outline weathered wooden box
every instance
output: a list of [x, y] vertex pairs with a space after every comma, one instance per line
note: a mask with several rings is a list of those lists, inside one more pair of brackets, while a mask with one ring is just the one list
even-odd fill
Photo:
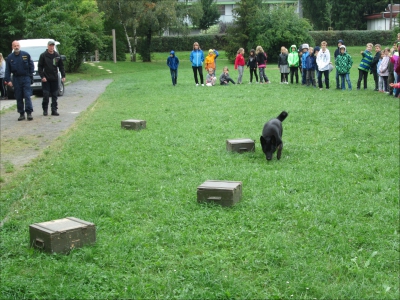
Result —
[[221, 205], [222, 206], [232, 206], [241, 200], [242, 192], [242, 182], [238, 181], [225, 181], [211, 180], [207, 180], [197, 188], [197, 201], [200, 203], [209, 202], [213, 202]]
[[131, 130], [138, 130], [145, 129], [146, 127], [146, 122], [145, 120], [127, 119], [129, 120], [125, 120], [121, 121], [121, 128], [123, 128]]
[[29, 226], [30, 238], [30, 246], [51, 253], [67, 253], [74, 248], [80, 248], [86, 245], [93, 244], [96, 242], [96, 232], [95, 225], [92, 223], [72, 217], [69, 217], [40, 223], [36, 223]]
[[242, 138], [238, 139], [230, 139], [226, 140], [226, 150], [228, 151], [241, 153], [244, 152], [254, 152], [255, 150], [255, 141], [251, 139], [247, 138]]

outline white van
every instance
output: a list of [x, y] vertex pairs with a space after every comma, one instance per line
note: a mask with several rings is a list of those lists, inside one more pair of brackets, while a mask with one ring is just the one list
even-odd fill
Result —
[[[47, 43], [51, 38], [43, 39], [33, 39], [19, 40], [21, 50], [29, 53], [34, 63], [33, 82], [31, 86], [33, 92], [42, 92], [42, 85], [40, 76], [38, 72], [38, 61], [41, 54], [47, 50]], [[58, 74], [59, 88], [58, 95], [61, 96], [64, 94], [64, 84], [61, 79], [61, 74], [59, 71]], [[13, 88], [8, 87], [8, 98], [14, 98], [14, 93]], [[55, 51], [59, 52], [58, 51], [57, 47], [60, 43], [56, 41], [55, 44]], [[63, 61], [67, 60], [66, 59], [65, 55], [60, 55]]]

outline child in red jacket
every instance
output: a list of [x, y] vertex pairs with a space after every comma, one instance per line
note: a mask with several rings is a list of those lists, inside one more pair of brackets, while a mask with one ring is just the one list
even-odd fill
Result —
[[237, 84], [242, 84], [242, 79], [245, 63], [244, 54], [245, 52], [243, 48], [239, 48], [238, 52], [237, 50], [237, 55], [235, 61], [234, 68], [238, 70], [239, 74], [237, 82]]

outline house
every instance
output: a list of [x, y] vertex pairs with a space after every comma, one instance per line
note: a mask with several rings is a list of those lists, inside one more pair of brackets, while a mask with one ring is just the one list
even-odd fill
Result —
[[394, 27], [399, 25], [398, 20], [398, 15], [400, 11], [400, 4], [393, 4], [395, 5], [388, 4], [388, 5], [384, 12], [369, 15], [364, 17], [367, 21], [367, 30], [392, 30]]
[[[225, 23], [229, 23], [233, 22], [234, 16], [233, 9], [235, 8], [236, 4], [239, 1], [225, 0], [216, 0], [216, 3], [221, 16], [220, 17], [220, 22]], [[263, 0], [264, 3], [269, 4], [295, 4], [299, 9], [301, 1], [299, 0]], [[191, 5], [194, 1], [195, 2], [199, 0], [188, 0], [187, 4]], [[182, 1], [186, 1], [184, 0], [179, 0]]]

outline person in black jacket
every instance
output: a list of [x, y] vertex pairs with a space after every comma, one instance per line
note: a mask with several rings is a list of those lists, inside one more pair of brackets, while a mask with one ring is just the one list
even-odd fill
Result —
[[51, 108], [51, 115], [55, 116], [59, 116], [59, 113], [57, 111], [58, 107], [57, 103], [59, 86], [58, 83], [58, 70], [60, 70], [62, 78], [62, 82], [65, 82], [65, 72], [63, 62], [59, 54], [54, 50], [55, 44], [55, 40], [50, 40], [48, 43], [47, 50], [41, 54], [38, 63], [38, 71], [40, 76], [42, 80], [43, 98], [42, 105], [43, 111], [43, 115], [47, 116], [48, 114], [49, 96], [51, 95], [52, 99]]
[[250, 68], [250, 83], [252, 83], [253, 79], [253, 74], [254, 74], [256, 81], [257, 84], [258, 82], [257, 67], [257, 63], [255, 51], [254, 49], [251, 49], [249, 58], [247, 62], [247, 68]]
[[378, 86], [379, 78], [378, 74], [377, 65], [381, 56], [381, 45], [379, 44], [377, 44], [373, 47], [375, 47], [375, 51], [376, 53], [371, 64], [371, 66], [370, 73], [373, 74], [375, 83], [375, 87], [374, 91], [379, 91]]

